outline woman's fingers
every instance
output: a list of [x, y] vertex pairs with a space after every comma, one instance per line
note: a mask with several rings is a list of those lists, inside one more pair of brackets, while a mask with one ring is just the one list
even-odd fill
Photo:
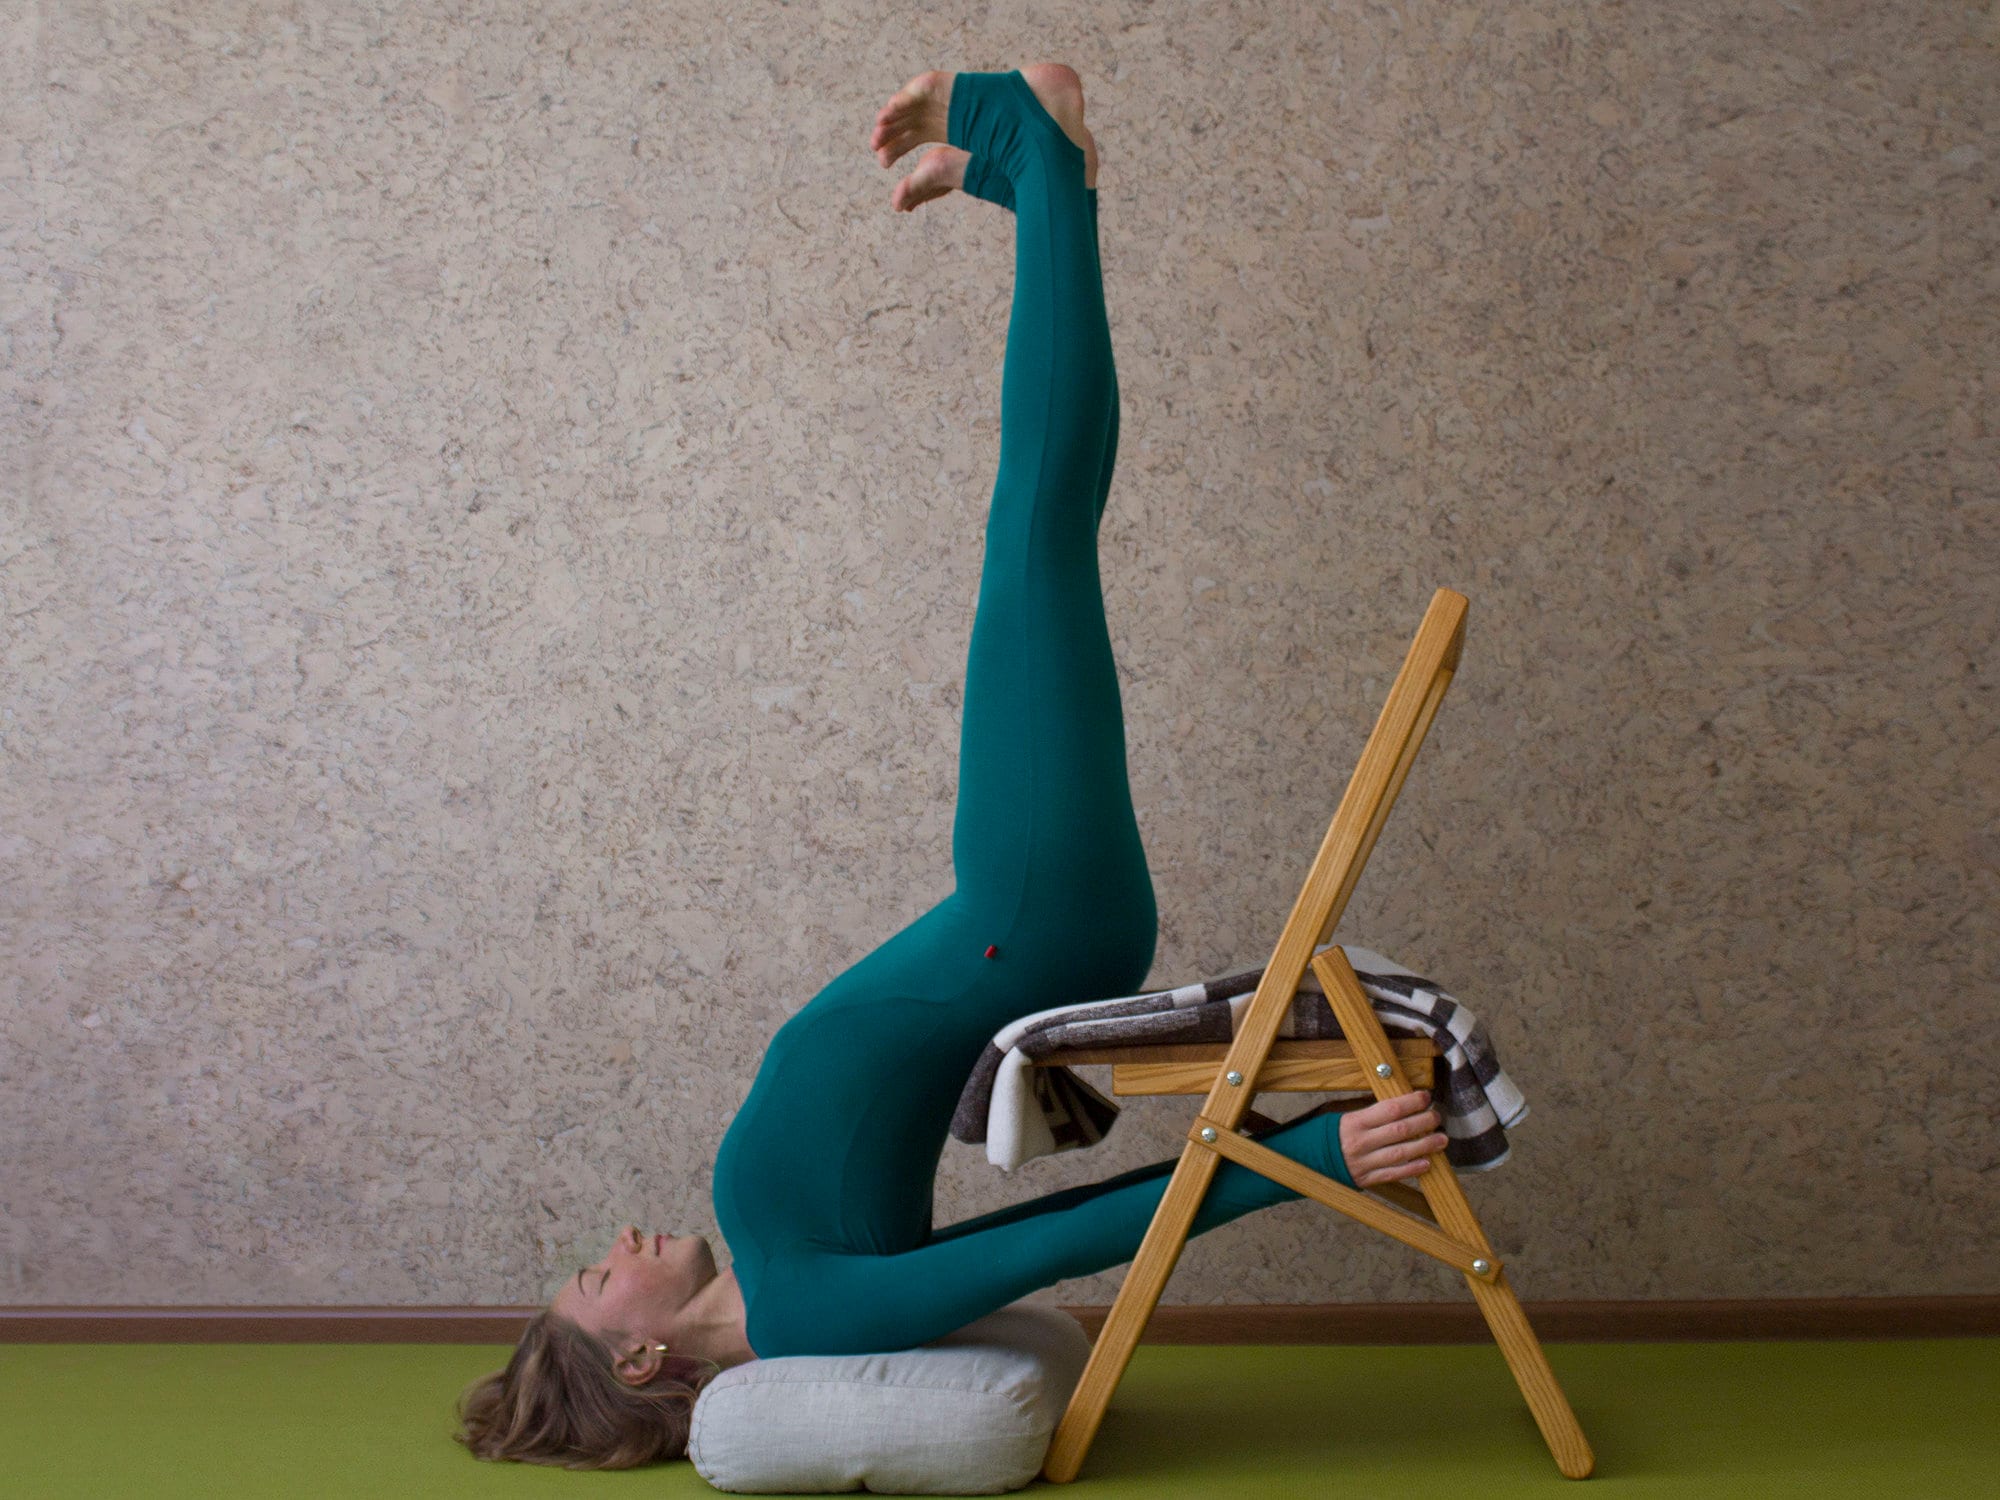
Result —
[[1344, 1157], [1357, 1186], [1415, 1176], [1429, 1169], [1426, 1157], [1445, 1148], [1448, 1139], [1439, 1129], [1441, 1122], [1436, 1110], [1430, 1107], [1428, 1091], [1417, 1091], [1387, 1099], [1343, 1116], [1341, 1142]]
[[1352, 1112], [1351, 1117], [1370, 1129], [1425, 1110], [1429, 1106], [1430, 1098], [1428, 1091], [1419, 1090], [1381, 1100], [1363, 1109]]

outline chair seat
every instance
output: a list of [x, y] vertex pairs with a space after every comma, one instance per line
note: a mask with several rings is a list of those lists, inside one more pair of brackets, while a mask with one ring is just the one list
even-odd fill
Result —
[[[1111, 1065], [1114, 1095], [1207, 1094], [1216, 1081], [1216, 1069], [1230, 1051], [1230, 1041], [1062, 1048], [1031, 1060], [1035, 1067]], [[1256, 1092], [1372, 1092], [1370, 1083], [1349, 1041], [1338, 1039], [1280, 1039], [1273, 1042], [1253, 1085]], [[1430, 1038], [1390, 1038], [1390, 1045], [1413, 1088], [1432, 1088], [1440, 1049]]]

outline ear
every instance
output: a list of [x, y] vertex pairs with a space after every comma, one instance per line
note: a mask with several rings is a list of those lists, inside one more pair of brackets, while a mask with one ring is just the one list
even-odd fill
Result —
[[650, 1382], [660, 1371], [663, 1357], [649, 1340], [629, 1339], [619, 1345], [613, 1363], [614, 1372], [621, 1381], [631, 1386], [642, 1386]]

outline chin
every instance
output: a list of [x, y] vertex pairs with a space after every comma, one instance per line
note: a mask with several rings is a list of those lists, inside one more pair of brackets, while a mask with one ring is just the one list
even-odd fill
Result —
[[671, 1241], [671, 1247], [683, 1248], [683, 1252], [692, 1263], [714, 1268], [715, 1264], [713, 1252], [706, 1239], [698, 1234], [691, 1234]]

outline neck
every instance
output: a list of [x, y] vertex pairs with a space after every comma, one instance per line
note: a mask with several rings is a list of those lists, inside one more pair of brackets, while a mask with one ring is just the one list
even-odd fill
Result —
[[724, 1270], [708, 1282], [685, 1304], [676, 1320], [675, 1347], [682, 1352], [715, 1361], [723, 1369], [758, 1358], [747, 1342], [745, 1305], [734, 1270]]

